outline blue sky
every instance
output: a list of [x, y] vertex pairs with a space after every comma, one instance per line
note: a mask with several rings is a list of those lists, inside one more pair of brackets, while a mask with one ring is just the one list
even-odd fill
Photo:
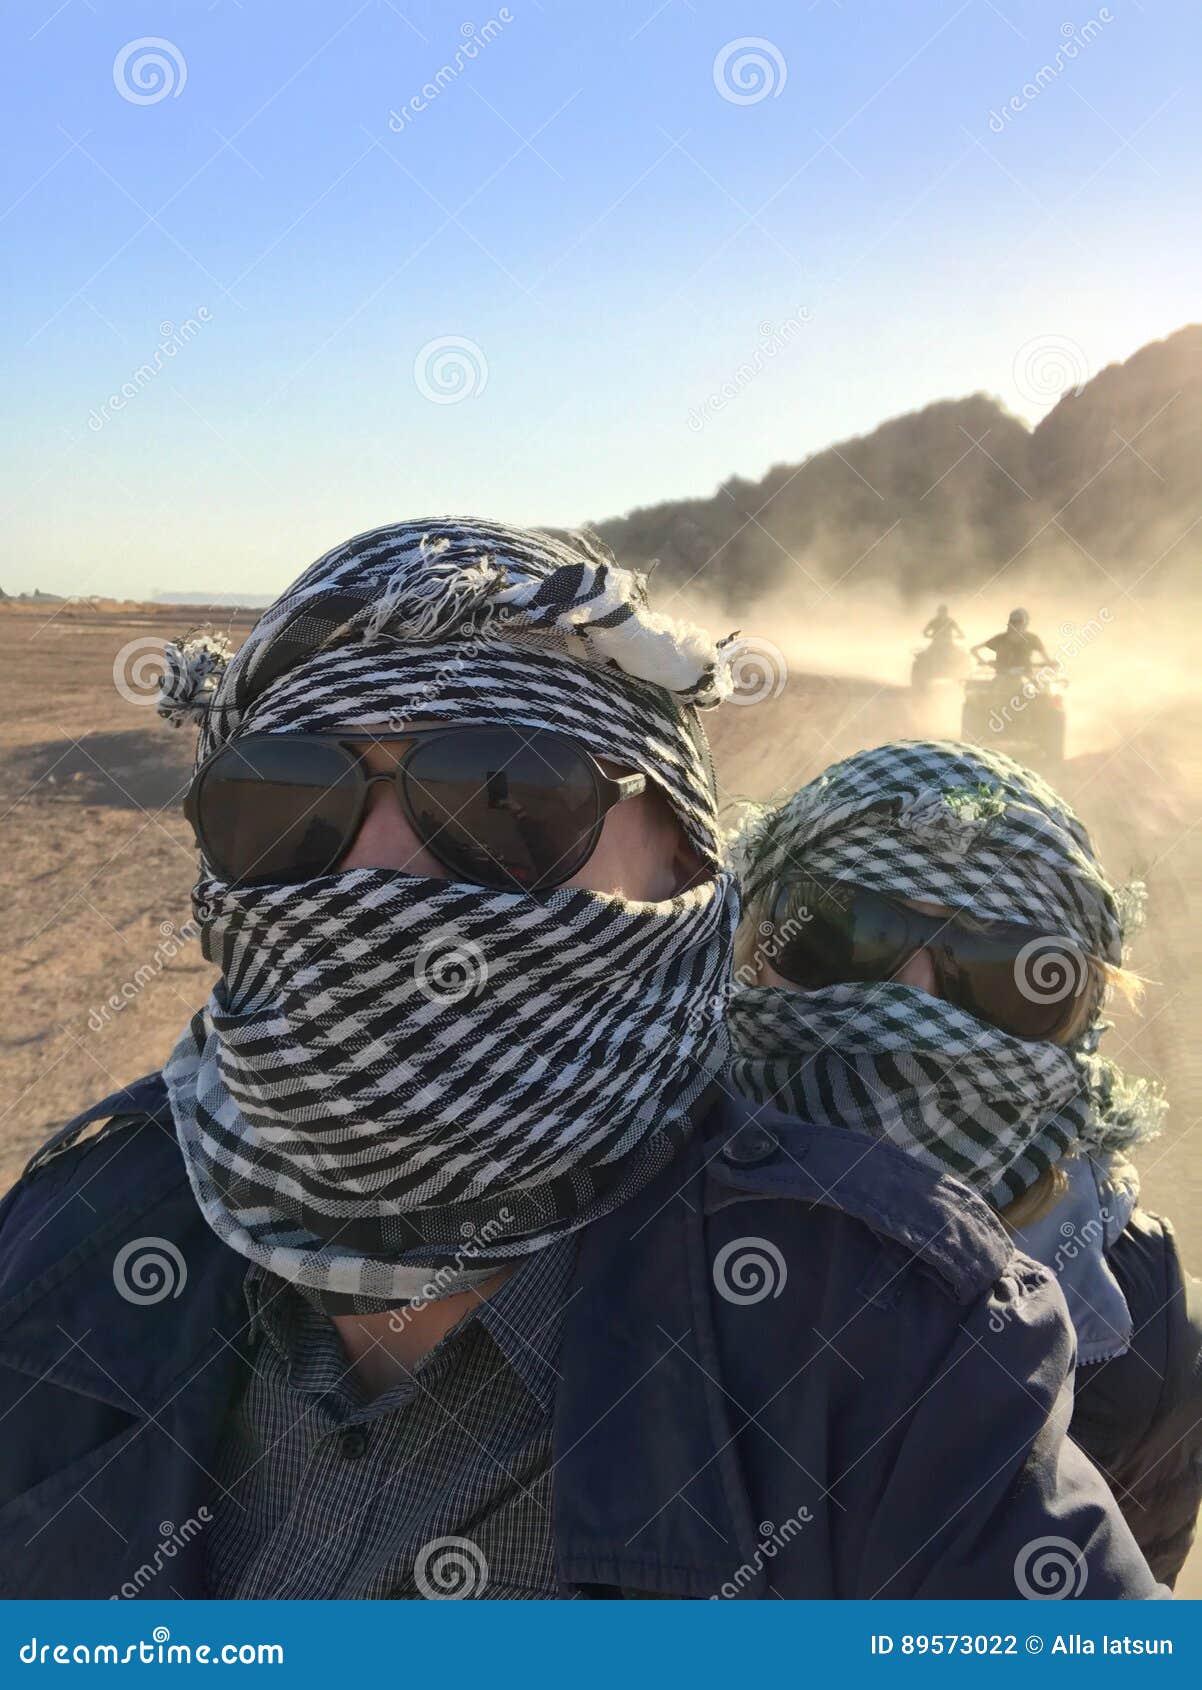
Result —
[[1063, 386], [1202, 315], [1197, 83], [1202, 9], [1191, 3], [1036, 4], [1032, 1], [618, 0], [453, 7], [424, 0], [138, 0], [14, 0], [0, 25], [9, 74], [0, 215], [9, 286], [2, 333], [11, 426], [0, 484], [6, 534], [0, 586], [71, 593], [274, 592], [330, 544], [381, 521], [456, 510], [565, 525], [712, 489], [730, 473], [752, 476], [933, 399], [984, 389], [1034, 421]]

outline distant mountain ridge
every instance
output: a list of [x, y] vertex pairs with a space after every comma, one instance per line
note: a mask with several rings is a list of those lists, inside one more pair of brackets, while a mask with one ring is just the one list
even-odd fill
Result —
[[809, 576], [817, 586], [887, 579], [907, 598], [987, 581], [1012, 564], [1128, 586], [1197, 571], [1202, 546], [1202, 325], [1191, 325], [1107, 368], [1063, 397], [1033, 431], [985, 393], [939, 402], [885, 422], [869, 434], [821, 450], [799, 464], [775, 464], [759, 482], [732, 477], [711, 497], [664, 502], [593, 524], [622, 561], [642, 568], [659, 559], [658, 581], [678, 587], [689, 581], [733, 604]]

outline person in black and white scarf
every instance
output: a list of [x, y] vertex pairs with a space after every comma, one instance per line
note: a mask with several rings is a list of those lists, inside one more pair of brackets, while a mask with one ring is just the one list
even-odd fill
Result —
[[[378, 530], [328, 554], [267, 614], [213, 689], [207, 649], [179, 651], [174, 652], [162, 713], [200, 715], [199, 763], [250, 735], [368, 733], [367, 763], [387, 769], [397, 734], [423, 725], [468, 723], [565, 737], [645, 781], [645, 791], [614, 807], [589, 859], [534, 903], [517, 879], [473, 887], [439, 860], [439, 830], [428, 840], [380, 794], [338, 871], [279, 885], [254, 874], [237, 886], [211, 872], [195, 888], [206, 948], [223, 978], [164, 1070], [197, 1201], [221, 1238], [248, 1258], [300, 1285], [329, 1312], [387, 1310], [408, 1299], [463, 1289], [594, 1219], [637, 1191], [679, 1147], [689, 1106], [720, 1068], [726, 1051], [721, 1027], [693, 1028], [685, 1011], [694, 994], [718, 991], [728, 968], [735, 905], [731, 878], [720, 866], [711, 774], [692, 702], [715, 703], [722, 687], [720, 653], [698, 633], [650, 614], [641, 581], [584, 543], [448, 522]], [[471, 1267], [455, 1266], [465, 1236], [476, 1240]], [[479, 816], [495, 828], [496, 805]]]
[[165, 1518], [206, 1524], [170, 1561], [171, 1595], [246, 1598], [1026, 1595], [1030, 1546], [1066, 1542], [1093, 1597], [1149, 1597], [1156, 1588], [1104, 1485], [1062, 1435], [1066, 1321], [1050, 1285], [1033, 1282], [983, 1202], [878, 1145], [745, 1102], [730, 1084], [724, 1018], [738, 899], [718, 830], [715, 783], [699, 715], [727, 692], [727, 646], [650, 608], [645, 582], [587, 536], [441, 518], [374, 529], [325, 555], [268, 611], [236, 655], [198, 634], [169, 650], [162, 712], [201, 727], [197, 769], [185, 805], [201, 851], [194, 910], [220, 977], [164, 1067], [69, 1124], [37, 1154], [4, 1206], [0, 1235], [0, 1594], [30, 1596], [139, 1595]]
[[[951, 1174], [982, 1193], [1007, 1221], [1022, 1249], [1055, 1270], [1073, 1319], [1080, 1368], [1074, 1433], [1110, 1475], [1129, 1522], [1159, 1576], [1171, 1582], [1186, 1558], [1202, 1493], [1202, 1403], [1196, 1383], [1202, 1340], [1197, 1299], [1190, 1315], [1171, 1228], [1136, 1208], [1140, 1181], [1128, 1154], [1159, 1132], [1167, 1102], [1155, 1082], [1122, 1074], [1099, 1050], [1108, 991], [1137, 999], [1141, 982], [1124, 968], [1125, 943], [1143, 915], [1144, 885], [1116, 888], [1106, 879], [1080, 819], [1040, 776], [1001, 754], [955, 742], [901, 741], [850, 756], [774, 807], [747, 810], [733, 832], [746, 897], [730, 1016], [736, 1082], [752, 1099], [892, 1143], [938, 1173]], [[1149, 1417], [1143, 1376], [1164, 1381], [1166, 1388]]]

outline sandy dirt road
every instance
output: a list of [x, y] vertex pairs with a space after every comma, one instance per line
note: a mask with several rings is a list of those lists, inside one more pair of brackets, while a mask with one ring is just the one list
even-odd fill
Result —
[[[180, 613], [107, 616], [0, 608], [0, 876], [6, 957], [0, 1030], [0, 1189], [6, 1187], [50, 1130], [80, 1108], [162, 1062], [187, 1016], [205, 997], [211, 973], [188, 922], [195, 855], [179, 806], [191, 763], [190, 735], [160, 726], [147, 689], [137, 684], [137, 661], [180, 626]], [[1202, 946], [1198, 938], [1202, 879], [1202, 732], [1159, 705], [1154, 718], [1116, 712], [1112, 731], [1069, 760], [1061, 783], [1093, 831], [1114, 877], [1142, 873], [1151, 889], [1150, 924], [1135, 945], [1134, 964], [1151, 982], [1144, 1014], [1118, 1013], [1109, 1048], [1132, 1069], [1162, 1079], [1173, 1103], [1167, 1130], [1140, 1158], [1146, 1205], [1173, 1216], [1189, 1268], [1202, 1273], [1202, 1166], [1198, 1129], [1202, 1106]], [[723, 794], [760, 799], [798, 784], [846, 751], [919, 731], [954, 731], [954, 719], [915, 723], [903, 691], [860, 681], [794, 675], [779, 697], [727, 708], [710, 719]], [[1195, 1555], [1180, 1592], [1202, 1597], [1202, 1556]]]

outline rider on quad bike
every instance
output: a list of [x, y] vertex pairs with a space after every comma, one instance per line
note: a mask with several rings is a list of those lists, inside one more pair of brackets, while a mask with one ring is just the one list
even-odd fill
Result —
[[940, 680], [959, 680], [969, 665], [963, 650], [964, 633], [950, 615], [946, 604], [940, 604], [936, 612], [923, 629], [923, 637], [930, 642], [928, 646], [915, 652], [911, 673], [911, 687], [917, 693], [923, 693]]
[[1029, 629], [1029, 613], [1024, 609], [1018, 608], [1010, 611], [1007, 628], [1002, 632], [970, 648], [972, 656], [981, 662], [989, 661], [980, 657], [982, 651], [992, 652], [995, 669], [999, 676], [1008, 671], [1026, 673], [1034, 670], [1038, 662], [1053, 668], [1060, 666], [1049, 656], [1040, 637]]
[[1028, 612], [1017, 608], [1010, 613], [1005, 631], [972, 647], [972, 656], [987, 669], [991, 653], [993, 674], [986, 677], [971, 677], [966, 681], [961, 727], [962, 738], [973, 743], [998, 746], [1021, 761], [1054, 770], [1065, 757], [1064, 681], [1061, 664], [1048, 654], [1040, 637], [1030, 630]]
[[963, 639], [963, 631], [950, 615], [947, 604], [939, 604], [935, 615], [929, 620], [923, 630], [923, 638], [935, 642], [944, 640]]

